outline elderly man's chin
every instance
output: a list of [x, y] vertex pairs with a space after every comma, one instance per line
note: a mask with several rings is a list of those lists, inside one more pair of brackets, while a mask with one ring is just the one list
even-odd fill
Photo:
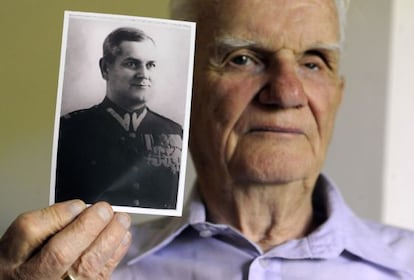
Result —
[[303, 180], [307, 178], [314, 177], [319, 173], [319, 167], [315, 165], [317, 161], [313, 158], [313, 154], [309, 151], [299, 149], [293, 150], [288, 148], [258, 149], [252, 147], [236, 151], [229, 163], [229, 171], [233, 181], [243, 184], [261, 185], [262, 184], [286, 184]]

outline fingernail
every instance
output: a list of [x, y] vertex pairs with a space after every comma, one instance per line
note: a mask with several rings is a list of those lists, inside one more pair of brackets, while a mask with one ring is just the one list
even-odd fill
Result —
[[99, 206], [98, 209], [98, 213], [101, 218], [105, 221], [106, 221], [106, 222], [110, 220], [112, 216], [112, 213], [107, 207], [103, 206]]
[[78, 200], [74, 201], [69, 205], [69, 208], [71, 212], [74, 217], [78, 215], [84, 210], [86, 206], [82, 201]]
[[129, 215], [121, 213], [119, 213], [118, 212], [117, 217], [118, 222], [122, 224], [125, 228], [129, 228], [131, 223], [131, 220]]

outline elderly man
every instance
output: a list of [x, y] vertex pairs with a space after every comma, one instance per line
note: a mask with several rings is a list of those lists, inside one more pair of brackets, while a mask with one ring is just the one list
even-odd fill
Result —
[[[343, 81], [339, 75], [339, 60], [345, 7], [343, 1], [323, 0], [245, 0], [189, 1], [175, 7], [177, 12], [185, 12], [185, 18], [197, 20], [198, 25], [197, 48], [190, 146], [198, 175], [195, 191], [183, 218], [168, 218], [136, 227], [132, 231], [132, 244], [128, 253], [113, 275], [114, 279], [414, 279], [414, 236], [412, 232], [364, 221], [355, 216], [343, 201], [336, 187], [326, 176], [320, 174], [332, 132], [335, 115], [342, 97]], [[71, 275], [76, 279], [109, 275], [125, 252], [130, 237], [119, 214], [105, 221], [98, 215], [104, 204], [95, 205], [74, 218], [81, 210], [74, 201], [53, 206], [45, 210], [24, 215], [11, 226], [2, 244], [2, 248], [15, 248], [2, 253], [3, 275], [23, 275], [27, 272], [50, 276]], [[43, 233], [30, 227], [37, 219], [43, 222]], [[85, 225], [86, 218], [101, 226], [95, 230]], [[74, 232], [83, 237], [73, 244]]]
[[101, 103], [91, 108], [73, 112], [61, 117], [57, 162], [56, 201], [63, 201], [77, 198], [91, 204], [102, 200], [118, 206], [133, 206], [163, 209], [174, 209], [176, 205], [178, 185], [182, 130], [180, 125], [150, 110], [146, 104], [153, 94], [153, 84], [157, 60], [157, 54], [154, 40], [140, 29], [123, 27], [112, 31], [105, 39], [103, 45], [103, 56], [100, 61], [101, 74], [106, 83], [106, 96]]

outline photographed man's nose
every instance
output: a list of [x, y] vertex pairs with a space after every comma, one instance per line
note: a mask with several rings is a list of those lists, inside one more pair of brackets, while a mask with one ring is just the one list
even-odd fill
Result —
[[261, 104], [266, 105], [275, 106], [281, 108], [299, 108], [306, 105], [307, 99], [302, 83], [294, 66], [292, 65], [277, 65], [269, 67], [268, 73], [267, 82], [266, 86], [259, 93], [258, 99]]
[[150, 71], [145, 65], [141, 65], [138, 69], [137, 67], [136, 74], [137, 78], [144, 79], [149, 79], [150, 77]]

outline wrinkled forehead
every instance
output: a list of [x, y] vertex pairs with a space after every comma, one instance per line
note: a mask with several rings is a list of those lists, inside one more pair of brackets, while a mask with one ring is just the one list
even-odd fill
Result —
[[263, 40], [263, 44], [279, 45], [292, 44], [307, 44], [324, 43], [333, 44], [339, 42], [339, 25], [337, 11], [334, 1], [329, 0], [222, 0], [219, 1], [213, 0], [202, 2], [198, 16], [198, 40], [205, 44], [205, 39], [210, 41], [216, 38], [236, 36], [247, 40], [258, 41]]

